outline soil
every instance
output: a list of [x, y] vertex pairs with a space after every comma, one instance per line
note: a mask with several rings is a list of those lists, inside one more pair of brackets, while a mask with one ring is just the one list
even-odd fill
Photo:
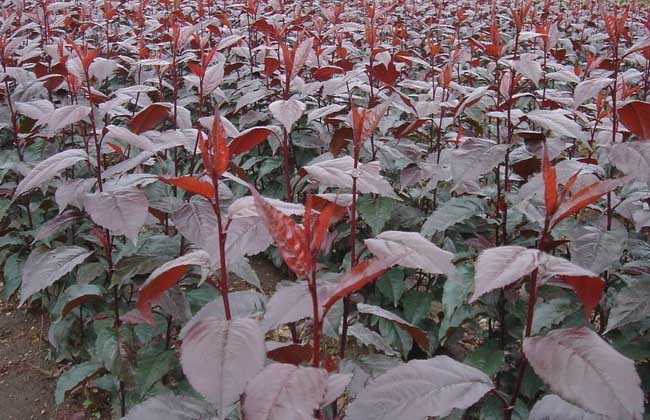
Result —
[[47, 326], [46, 316], [23, 309], [18, 309], [15, 304], [0, 301], [0, 417], [4, 420], [51, 419], [71, 420], [78, 417], [69, 407], [57, 408], [54, 402], [54, 391], [59, 370], [55, 362], [48, 359]]
[[[57, 378], [66, 369], [50, 359], [49, 344], [46, 337], [49, 325], [48, 315], [32, 309], [18, 308], [15, 302], [5, 302], [0, 299], [0, 420], [30, 420], [35, 419], [58, 420], [84, 420], [99, 415], [95, 413], [89, 414], [84, 410], [82, 402], [72, 399], [57, 408], [54, 399]], [[262, 288], [268, 293], [273, 291], [278, 281], [286, 277], [265, 258], [252, 258], [251, 263], [259, 277]], [[244, 283], [243, 288], [250, 287]], [[0, 280], [0, 291], [3, 284]]]

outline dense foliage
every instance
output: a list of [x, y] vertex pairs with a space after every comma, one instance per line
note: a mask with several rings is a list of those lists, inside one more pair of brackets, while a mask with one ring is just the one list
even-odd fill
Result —
[[[261, 1], [252, 0], [98, 1], [3, 0], [0, 27], [0, 183], [2, 298], [44, 308], [50, 315], [49, 337], [52, 357], [68, 366], [57, 382], [56, 403], [92, 387], [110, 395], [114, 419], [410, 419], [642, 419], [650, 387], [650, 243], [650, 11], [635, 3], [549, 0]], [[260, 259], [270, 259], [283, 273], [284, 281], [272, 282], [252, 266]]]

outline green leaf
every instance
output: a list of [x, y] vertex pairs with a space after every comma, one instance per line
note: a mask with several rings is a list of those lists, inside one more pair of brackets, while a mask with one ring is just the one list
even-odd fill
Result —
[[389, 198], [383, 197], [361, 196], [357, 203], [357, 208], [362, 218], [370, 228], [371, 232], [375, 235], [381, 233], [386, 223], [390, 218], [393, 211], [395, 202]]
[[457, 265], [455, 275], [444, 283], [442, 301], [443, 309], [445, 316], [441, 324], [439, 332], [439, 339], [443, 339], [446, 335], [449, 328], [453, 328], [457, 327], [466, 319], [472, 316], [477, 309], [472, 307], [467, 304], [469, 295], [473, 287], [474, 270], [472, 266], [468, 264]]
[[174, 366], [177, 360], [174, 351], [170, 350], [166, 350], [158, 348], [146, 347], [140, 351], [137, 357], [137, 367], [135, 373], [135, 378], [136, 384], [140, 397], [144, 397], [151, 387], [158, 381], [164, 377]]
[[475, 215], [481, 215], [485, 213], [485, 204], [481, 199], [474, 197], [455, 197], [446, 202], [432, 213], [423, 225], [421, 232], [425, 237], [430, 238], [435, 233], [439, 231], [444, 231], [455, 224], [460, 222]]
[[24, 259], [18, 254], [12, 254], [5, 262], [3, 273], [4, 287], [2, 291], [2, 299], [7, 300], [17, 291], [21, 284], [22, 270], [24, 263]]
[[631, 282], [629, 286], [621, 290], [616, 297], [614, 306], [610, 314], [607, 328], [607, 332], [615, 328], [619, 328], [625, 325], [646, 319], [650, 316], [650, 281], [640, 281]]
[[416, 290], [411, 290], [406, 293], [403, 299], [404, 315], [405, 319], [413, 324], [417, 324], [424, 319], [430, 313], [434, 295]]
[[464, 363], [477, 368], [481, 370], [491, 377], [501, 370], [501, 368], [505, 363], [505, 352], [499, 349], [496, 340], [490, 340], [481, 345], [481, 346], [469, 354], [465, 358]]
[[394, 307], [396, 308], [404, 291], [405, 287], [404, 281], [405, 275], [404, 269], [400, 268], [395, 268], [386, 273], [379, 278], [376, 283], [378, 289], [382, 295], [393, 302]]
[[73, 309], [89, 301], [101, 299], [103, 295], [104, 289], [98, 286], [88, 284], [84, 285], [74, 284], [66, 289], [58, 299], [56, 304], [52, 310], [52, 314], [60, 318], [64, 316]]
[[560, 297], [544, 302], [538, 302], [535, 307], [535, 311], [533, 319], [532, 330], [532, 334], [537, 334], [546, 329], [550, 329], [554, 325], [561, 323], [565, 318], [579, 310], [581, 305], [567, 297]]
[[57, 405], [60, 405], [65, 399], [66, 393], [73, 389], [88, 379], [92, 375], [99, 370], [102, 366], [94, 362], [85, 362], [74, 366], [60, 376], [57, 382], [55, 393], [55, 400]]

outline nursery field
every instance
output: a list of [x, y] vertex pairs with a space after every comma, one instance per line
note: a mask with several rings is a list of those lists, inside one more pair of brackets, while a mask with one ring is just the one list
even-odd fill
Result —
[[13, 419], [240, 420], [526, 420], [647, 420], [650, 381], [650, 7], [636, 1], [590, 0], [349, 0], [142, 0], [96, 1], [0, 0], [0, 417]]

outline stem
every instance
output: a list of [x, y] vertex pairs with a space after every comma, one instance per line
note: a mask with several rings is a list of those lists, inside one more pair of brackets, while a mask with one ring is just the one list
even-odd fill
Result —
[[317, 291], [316, 276], [316, 269], [314, 264], [309, 281], [309, 288], [312, 300], [313, 320], [312, 334], [313, 336], [313, 346], [312, 367], [319, 367], [320, 363], [320, 338], [322, 325], [319, 314], [319, 307]]
[[[350, 213], [350, 242], [351, 246], [350, 255], [350, 262], [351, 270], [356, 264], [356, 251], [355, 247], [356, 239], [356, 215], [357, 193], [357, 178], [353, 176], [352, 193], [352, 201]], [[339, 354], [341, 358], [345, 358], [345, 353], [347, 338], [348, 320], [350, 309], [350, 299], [347, 295], [343, 300], [343, 319]], [[358, 165], [358, 156], [355, 156], [354, 168], [356, 169]]]
[[[538, 269], [536, 269], [531, 273], [530, 288], [530, 294], [527, 307], [527, 315], [524, 338], [530, 337], [532, 330], [532, 326], [536, 301], [538, 281]], [[523, 343], [522, 345], [521, 356], [519, 361], [518, 372], [513, 393], [510, 402], [509, 406], [504, 407], [504, 414], [505, 420], [510, 420], [520, 391], [527, 364], [527, 360], [523, 351]], [[549, 226], [547, 218], [538, 246], [539, 251], [545, 251], [547, 241]]]
[[212, 206], [217, 219], [218, 229], [219, 250], [220, 260], [220, 271], [219, 288], [222, 296], [226, 318], [227, 320], [231, 320], [231, 312], [229, 303], [228, 286], [228, 272], [226, 264], [225, 244], [226, 242], [226, 232], [224, 229], [221, 212], [219, 198], [219, 189], [218, 179], [213, 176], [213, 182], [215, 190], [215, 198], [213, 199]]

